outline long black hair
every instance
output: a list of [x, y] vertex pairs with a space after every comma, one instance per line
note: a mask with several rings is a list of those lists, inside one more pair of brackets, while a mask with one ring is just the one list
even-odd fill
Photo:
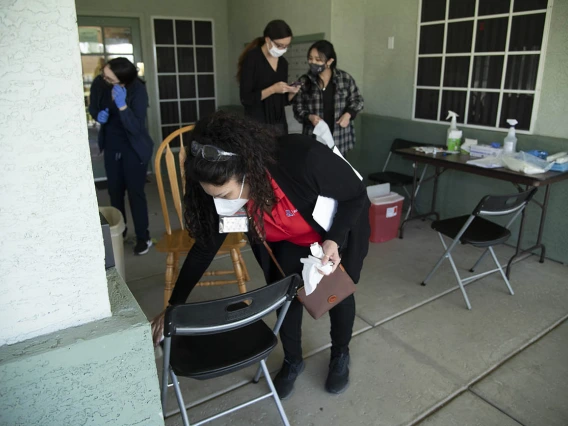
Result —
[[203, 145], [212, 145], [223, 150], [238, 155], [226, 161], [213, 162], [206, 160], [200, 155], [195, 156], [191, 155], [191, 147], [186, 148], [189, 154], [185, 163], [186, 193], [184, 198], [185, 210], [185, 222], [191, 236], [197, 240], [204, 242], [210, 241], [212, 236], [218, 232], [218, 218], [212, 197], [205, 192], [199, 182], [222, 186], [233, 177], [240, 182], [246, 174], [245, 182], [250, 186], [249, 199], [253, 201], [249, 214], [263, 232], [262, 214], [266, 206], [275, 204], [274, 194], [267, 173], [267, 167], [274, 162], [274, 153], [276, 146], [276, 136], [269, 128], [260, 123], [233, 113], [219, 111], [198, 121], [192, 133], [191, 141], [196, 141]]
[[[334, 59], [330, 66], [332, 72], [336, 69], [338, 61], [337, 60], [337, 56], [334, 47], [332, 43], [326, 40], [319, 40], [310, 46], [307, 55], [308, 61], [311, 52], [314, 48], [318, 52], [319, 56], [323, 59], [325, 64], [330, 59]], [[305, 86], [308, 91], [312, 90], [312, 83], [311, 79], [307, 79]], [[316, 76], [317, 81], [323, 85], [323, 81], [319, 75]]]
[[265, 38], [267, 37], [273, 40], [281, 39], [293, 36], [292, 30], [286, 22], [282, 20], [274, 20], [269, 22], [265, 28], [262, 37], [257, 37], [246, 46], [239, 57], [238, 62], [237, 74], [236, 77], [238, 82], [240, 82], [242, 67], [245, 58], [249, 51], [259, 46], [262, 46], [265, 42]]
[[138, 71], [135, 65], [126, 58], [122, 57], [118, 57], [107, 62], [107, 64], [120, 82], [126, 86], [128, 86], [134, 82], [137, 79], [144, 82], [138, 78]]

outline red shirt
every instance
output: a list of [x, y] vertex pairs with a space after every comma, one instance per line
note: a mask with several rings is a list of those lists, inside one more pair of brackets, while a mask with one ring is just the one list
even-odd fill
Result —
[[322, 243], [322, 237], [309, 224], [301, 215], [274, 180], [270, 177], [272, 187], [275, 195], [276, 203], [272, 209], [271, 214], [264, 212], [263, 215], [266, 240], [270, 242], [284, 241], [288, 241], [296, 245], [308, 247], [315, 242]]

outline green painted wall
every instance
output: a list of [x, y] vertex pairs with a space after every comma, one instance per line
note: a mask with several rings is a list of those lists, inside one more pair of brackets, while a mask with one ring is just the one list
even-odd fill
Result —
[[283, 19], [289, 24], [294, 34], [298, 36], [317, 33], [324, 33], [329, 36], [331, 29], [331, 0], [314, 0], [310, 1], [290, 0], [284, 2], [275, 0], [232, 0], [228, 2], [229, 14], [229, 32], [230, 36], [229, 53], [229, 79], [231, 98], [231, 104], [240, 105], [238, 86], [235, 78], [237, 61], [245, 43], [249, 42], [256, 37], [262, 36], [263, 30], [267, 23], [274, 19]]
[[360, 12], [365, 11], [368, 0], [331, 0], [331, 36], [327, 38], [333, 43], [336, 51], [338, 62], [338, 67], [352, 75], [361, 89], [364, 82], [365, 42], [365, 14]]
[[[390, 145], [395, 138], [400, 138], [434, 144], [441, 144], [445, 140], [446, 126], [435, 124], [427, 124], [410, 120], [366, 114], [360, 114], [361, 121], [358, 145], [348, 158], [364, 177], [372, 172], [381, 170], [387, 156]], [[455, 171], [447, 171], [440, 177], [437, 206], [442, 218], [470, 213], [484, 195], [514, 193], [516, 190], [512, 184], [505, 182]], [[568, 180], [552, 186], [543, 241], [547, 247], [547, 257], [568, 264], [568, 216], [565, 211], [568, 204]], [[518, 135], [518, 149], [523, 150], [534, 148], [555, 152], [568, 145], [568, 140], [535, 135]], [[530, 205], [527, 215], [526, 243], [535, 243], [540, 210], [537, 206]], [[502, 133], [469, 128], [466, 135], [485, 143], [502, 139]], [[389, 168], [411, 174], [411, 164], [399, 158], [394, 157]], [[420, 190], [419, 207], [426, 211], [430, 201], [431, 185], [427, 185]], [[535, 199], [542, 200], [545, 191], [539, 190]]]
[[27, 340], [16, 344], [0, 347], [0, 425], [51, 426], [91, 425], [134, 426], [163, 426], [159, 387], [149, 323], [124, 282], [113, 267], [107, 274], [112, 317]]
[[194, 0], [169, 0], [165, 1], [141, 0], [100, 0], [96, 2], [85, 0], [76, 0], [77, 15], [99, 16], [135, 17], [140, 19], [140, 25], [142, 40], [142, 53], [145, 65], [145, 71], [150, 101], [150, 107], [148, 112], [149, 130], [156, 143], [162, 140], [159, 128], [158, 113], [158, 92], [155, 80], [155, 67], [152, 36], [152, 16], [161, 17], [193, 18], [214, 19], [215, 56], [217, 97], [218, 105], [227, 105], [230, 101], [230, 85], [232, 75], [234, 75], [233, 66], [229, 66], [229, 28], [227, 0], [210, 0], [206, 1]]

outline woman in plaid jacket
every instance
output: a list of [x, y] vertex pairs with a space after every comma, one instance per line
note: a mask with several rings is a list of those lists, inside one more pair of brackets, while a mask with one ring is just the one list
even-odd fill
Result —
[[337, 57], [333, 45], [324, 39], [313, 44], [308, 51], [308, 61], [310, 68], [309, 72], [300, 78], [301, 90], [295, 98], [293, 108], [295, 117], [303, 126], [303, 134], [312, 135], [314, 127], [323, 119], [328, 125], [333, 135], [335, 143], [342, 154], [352, 149], [355, 143], [355, 133], [353, 123], [356, 115], [363, 109], [364, 101], [352, 76], [337, 68]]

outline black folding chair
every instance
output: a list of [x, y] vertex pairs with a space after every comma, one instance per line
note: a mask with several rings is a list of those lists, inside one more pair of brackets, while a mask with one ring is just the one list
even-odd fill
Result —
[[[435, 221], [432, 224], [432, 228], [437, 231], [445, 251], [421, 285], [426, 285], [446, 257], [450, 262], [468, 308], [472, 308], [465, 290], [464, 285], [476, 279], [490, 274], [499, 271], [505, 282], [511, 295], [515, 294], [494, 252], [493, 246], [505, 243], [511, 235], [509, 228], [516, 218], [523, 212], [526, 205], [536, 193], [537, 188], [511, 195], [485, 196], [479, 203], [470, 215]], [[462, 279], [459, 274], [451, 254], [451, 252], [458, 243], [471, 245], [477, 247], [486, 249], [470, 271], [472, 272], [479, 263], [488, 251], [491, 255], [498, 268]], [[480, 216], [505, 216], [512, 215], [511, 219], [505, 227], [488, 220]], [[444, 241], [443, 234], [453, 240], [448, 247]]]
[[[162, 407], [165, 413], [169, 377], [173, 385], [182, 417], [184, 426], [190, 425], [187, 413], [179, 385], [178, 376], [187, 377], [199, 380], [205, 380], [228, 374], [259, 362], [270, 390], [267, 394], [195, 423], [194, 426], [201, 425], [233, 412], [269, 397], [273, 397], [284, 425], [289, 423], [268, 371], [265, 361], [277, 344], [277, 334], [280, 327], [301, 280], [298, 275], [294, 274], [275, 283], [243, 294], [217, 300], [172, 306], [166, 310], [164, 328], [164, 349], [162, 385]], [[276, 325], [273, 330], [265, 324], [262, 318], [278, 309], [282, 308], [279, 312]]]
[[[408, 186], [412, 187], [414, 178], [413, 175], [401, 173], [393, 171], [387, 171], [388, 164], [393, 154], [396, 154], [396, 150], [416, 147], [419, 146], [426, 146], [427, 144], [400, 139], [396, 138], [393, 142], [384, 165], [382, 171], [369, 174], [368, 179], [378, 184], [389, 183], [393, 187], [398, 186], [402, 187], [410, 199], [410, 193], [408, 189]], [[416, 198], [428, 167], [427, 164], [422, 171], [421, 176], [417, 183], [416, 191], [414, 195]], [[406, 215], [406, 219], [410, 213], [410, 208], [409, 208]]]

